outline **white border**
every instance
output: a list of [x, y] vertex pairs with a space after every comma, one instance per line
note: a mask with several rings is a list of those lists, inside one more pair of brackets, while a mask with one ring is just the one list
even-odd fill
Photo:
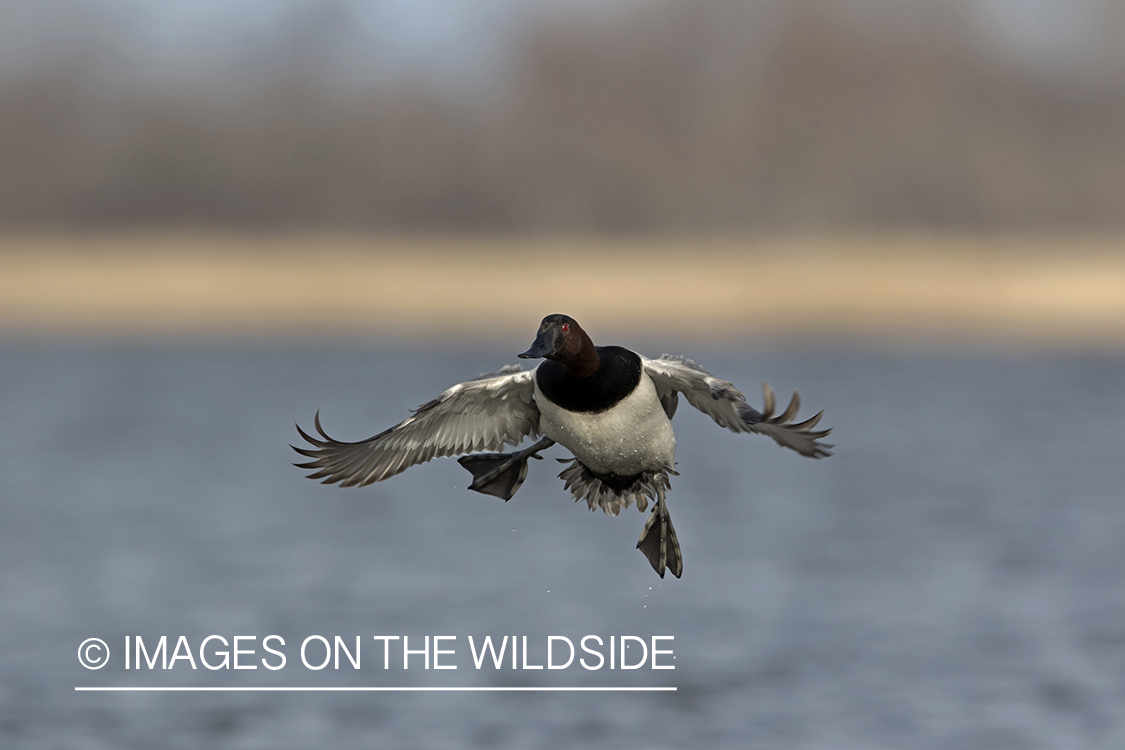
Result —
[[315, 686], [207, 687], [154, 687], [132, 686], [105, 686], [77, 687], [73, 688], [77, 692], [675, 692], [679, 689], [674, 686], [642, 687], [555, 687], [529, 686], [472, 686], [426, 687], [404, 686], [319, 687]]

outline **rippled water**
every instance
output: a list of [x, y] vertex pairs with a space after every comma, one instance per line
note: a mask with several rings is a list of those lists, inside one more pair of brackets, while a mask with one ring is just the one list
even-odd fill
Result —
[[[509, 353], [345, 346], [99, 346], [9, 342], [0, 344], [0, 644], [0, 747], [478, 747], [1063, 748], [1125, 748], [1125, 363], [1121, 356], [763, 350], [746, 355], [677, 348], [752, 393], [763, 378], [780, 393], [800, 387], [808, 414], [825, 407], [838, 455], [818, 463], [781, 450], [763, 437], [729, 434], [683, 404], [676, 417], [679, 465], [669, 502], [686, 561], [684, 579], [659, 581], [634, 546], [644, 518], [633, 509], [614, 520], [572, 504], [557, 478], [556, 446], [510, 503], [465, 491], [470, 476], [452, 460], [437, 461], [371, 488], [346, 490], [308, 482], [290, 465], [295, 419], [307, 424], [317, 408], [333, 436], [361, 440], [452, 383], [513, 360]], [[534, 650], [550, 635], [673, 635], [676, 670], [473, 670], [465, 637], [528, 635]], [[289, 662], [284, 670], [131, 670], [121, 664], [125, 636], [186, 638], [194, 645], [210, 634], [286, 637]], [[79, 685], [406, 685], [675, 686], [675, 693], [108, 693], [74, 693]], [[371, 635], [457, 635], [456, 670], [384, 669]], [[365, 638], [363, 669], [309, 671], [297, 664], [296, 643], [309, 634]], [[96, 635], [114, 652], [109, 668], [87, 672], [75, 660], [79, 642]]]

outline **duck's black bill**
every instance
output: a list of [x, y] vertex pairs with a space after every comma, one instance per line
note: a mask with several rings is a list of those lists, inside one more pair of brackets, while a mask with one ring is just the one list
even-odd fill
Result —
[[526, 351], [517, 355], [520, 358], [530, 359], [531, 358], [542, 358], [550, 355], [553, 351], [553, 347], [548, 342], [544, 333], [540, 333], [537, 337], [529, 349]]

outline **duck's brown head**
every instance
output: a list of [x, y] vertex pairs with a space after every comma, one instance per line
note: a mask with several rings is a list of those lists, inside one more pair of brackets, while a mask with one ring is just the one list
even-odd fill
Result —
[[525, 352], [517, 355], [521, 358], [544, 358], [562, 363], [570, 374], [577, 377], [587, 377], [597, 371], [599, 358], [592, 341], [587, 334], [573, 318], [562, 314], [553, 314], [544, 318], [539, 328], [538, 335], [529, 349]]

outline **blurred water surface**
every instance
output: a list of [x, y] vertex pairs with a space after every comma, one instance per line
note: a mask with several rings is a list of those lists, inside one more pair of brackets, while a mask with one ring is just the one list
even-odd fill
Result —
[[[685, 557], [684, 579], [659, 581], [634, 546], [644, 518], [633, 510], [614, 520], [572, 504], [557, 478], [557, 446], [510, 503], [465, 491], [470, 476], [453, 461], [438, 461], [371, 488], [343, 490], [306, 481], [291, 465], [295, 419], [307, 425], [318, 408], [328, 432], [341, 439], [365, 439], [453, 383], [514, 360], [514, 352], [343, 345], [103, 345], [6, 341], [0, 352], [0, 746], [29, 748], [378, 747], [1054, 748], [1125, 747], [1125, 512], [1121, 427], [1125, 418], [1125, 359], [1118, 355], [762, 349], [743, 354], [671, 346], [739, 385], [757, 402], [756, 382], [767, 379], [781, 395], [799, 386], [810, 413], [825, 407], [838, 455], [819, 463], [803, 459], [758, 436], [732, 436], [683, 403], [675, 421], [680, 446], [670, 505]], [[296, 665], [293, 644], [307, 635], [456, 635], [464, 652], [466, 635], [674, 635], [675, 671], [478, 671], [460, 654], [456, 671], [365, 669], [313, 672]], [[123, 636], [269, 635], [286, 636], [290, 663], [283, 671], [125, 671], [120, 662]], [[678, 693], [636, 694], [110, 694], [74, 693], [75, 685], [676, 685]], [[75, 662], [77, 643], [95, 635], [117, 650], [109, 668], [91, 673]]]

